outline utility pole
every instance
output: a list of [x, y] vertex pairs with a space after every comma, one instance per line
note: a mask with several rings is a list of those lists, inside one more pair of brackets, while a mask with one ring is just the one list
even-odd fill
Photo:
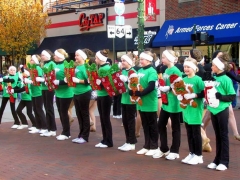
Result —
[[138, 9], [137, 7], [138, 13], [138, 53], [140, 56], [140, 53], [144, 51], [144, 0], [138, 0]]

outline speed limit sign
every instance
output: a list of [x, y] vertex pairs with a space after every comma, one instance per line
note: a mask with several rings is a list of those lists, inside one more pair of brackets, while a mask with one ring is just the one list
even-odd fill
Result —
[[124, 37], [125, 35], [125, 27], [123, 26], [116, 26], [115, 29], [115, 35], [120, 38]]

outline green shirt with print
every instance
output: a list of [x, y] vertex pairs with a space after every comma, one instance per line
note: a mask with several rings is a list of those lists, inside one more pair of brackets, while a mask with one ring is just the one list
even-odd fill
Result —
[[[166, 105], [167, 104], [162, 104], [162, 106], [163, 110], [164, 110], [170, 113], [177, 113], [182, 111], [181, 106], [180, 108], [180, 104], [177, 98], [173, 93], [171, 90], [167, 93], [168, 104]], [[182, 72], [175, 66], [170, 67], [172, 68], [167, 68], [164, 73], [163, 75], [163, 79], [164, 79], [166, 85], [164, 86], [170, 86], [170, 75], [175, 74], [179, 76], [180, 77], [182, 77]]]
[[[19, 74], [17, 73], [14, 75], [12, 75], [4, 76], [3, 79], [8, 79], [8, 78], [13, 80], [15, 81], [11, 83], [11, 87], [13, 88], [17, 87], [21, 87], [21, 82], [19, 78]], [[3, 82], [3, 97], [10, 97], [10, 96], [7, 91], [7, 82]], [[14, 93], [13, 96], [15, 98], [17, 98], [17, 93]]]
[[[97, 96], [101, 97], [102, 96], [108, 96], [108, 94], [106, 90], [105, 91], [105, 87], [104, 89], [102, 85], [101, 84], [102, 89], [101, 90], [97, 90]], [[106, 71], [110, 69], [110, 65], [108, 63], [104, 63], [106, 64], [101, 65], [98, 71], [99, 72], [101, 70], [105, 70]]]
[[[43, 68], [49, 68], [49, 67], [52, 63], [54, 69], [56, 65], [54, 61], [50, 60], [49, 61], [45, 61], [44, 64]], [[45, 82], [43, 82], [42, 85], [42, 90], [48, 90], [48, 88], [45, 84]], [[43, 75], [43, 77], [44, 77], [44, 76]]]
[[[40, 82], [40, 86], [36, 86], [32, 84], [31, 84], [30, 88], [32, 93], [32, 97], [37, 97], [42, 96], [42, 85]], [[38, 77], [43, 77], [43, 72], [40, 66], [38, 65], [37, 64], [36, 69], [38, 73]]]
[[[131, 103], [130, 98], [129, 92], [128, 83], [124, 83], [126, 90], [126, 92], [122, 94], [121, 101], [122, 104], [132, 104], [134, 103]], [[128, 76], [128, 74], [129, 70], [131, 70], [136, 71], [132, 68], [128, 69], [127, 71], [126, 69], [122, 70], [122, 75]]]
[[[234, 89], [233, 87], [232, 80], [226, 75], [225, 74], [218, 76], [214, 76], [215, 79], [218, 83], [215, 87], [217, 91], [218, 92], [223, 95], [234, 95], [236, 94]], [[228, 107], [230, 106], [231, 102], [229, 102], [219, 101], [219, 106], [215, 108], [211, 107], [208, 104], [207, 108], [211, 113], [215, 115], [222, 111]]]
[[[158, 105], [157, 90], [155, 86], [154, 90], [147, 94], [141, 97], [142, 101], [142, 106], [141, 106], [137, 104], [137, 110], [139, 110], [143, 112], [156, 112], [158, 109]], [[149, 84], [149, 82], [154, 81], [154, 82], [157, 81], [158, 77], [156, 70], [151, 66], [141, 68], [138, 72], [138, 76], [140, 79], [140, 84], [142, 85], [143, 89], [147, 88]]]
[[[84, 64], [80, 65], [75, 68], [75, 77], [81, 80], [87, 80], [88, 78], [85, 66]], [[88, 84], [77, 83], [75, 88], [73, 88], [73, 93], [76, 95], [82, 94], [87, 92], [91, 90], [91, 86]]]
[[[188, 124], [193, 125], [198, 125], [202, 124], [202, 118], [204, 106], [203, 102], [203, 98], [194, 98], [193, 100], [197, 103], [197, 107], [195, 108], [191, 106], [189, 103], [185, 109], [182, 109], [183, 116], [183, 120]], [[204, 89], [204, 84], [202, 80], [203, 79], [196, 75], [190, 78], [187, 77], [183, 78], [183, 82], [184, 80], [185, 84], [187, 84], [191, 86], [193, 90], [193, 93], [197, 93], [195, 94], [202, 92]]]
[[27, 94], [25, 91], [21, 93], [21, 100], [27, 101], [31, 101], [32, 99], [32, 94], [30, 86], [30, 84], [27, 84], [29, 91]]

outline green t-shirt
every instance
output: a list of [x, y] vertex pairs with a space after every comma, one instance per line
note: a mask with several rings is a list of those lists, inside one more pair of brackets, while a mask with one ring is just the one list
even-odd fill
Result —
[[[102, 96], [108, 96], [108, 95], [107, 91], [103, 88], [103, 85], [101, 90], [97, 90], [97, 96], [101, 97]], [[104, 63], [106, 64], [101, 65], [98, 71], [98, 73], [100, 69], [107, 70], [111, 69], [110, 68], [110, 67], [108, 63]]]
[[29, 93], [26, 93], [25, 91], [21, 93], [21, 99], [25, 101], [31, 101], [32, 99], [32, 94], [30, 86], [30, 84], [27, 84], [29, 91]]
[[[4, 76], [3, 79], [7, 79], [7, 78], [12, 79], [15, 81], [11, 83], [12, 88], [19, 87], [21, 87], [21, 82], [19, 78], [19, 74], [17, 73], [14, 75], [12, 75]], [[7, 82], [3, 82], [3, 97], [10, 97], [10, 96], [7, 92]], [[14, 93], [13, 96], [15, 98], [17, 98], [17, 93]]]
[[[73, 96], [73, 89], [72, 87], [68, 87], [68, 85], [66, 84], [62, 85], [58, 85], [57, 90], [56, 88], [55, 93], [56, 97], [61, 98], [72, 98]], [[63, 63], [64, 61], [61, 62], [56, 64], [56, 68], [60, 70], [56, 73], [56, 80], [64, 81], [64, 76], [65, 78], [64, 71], [64, 63]]]
[[[234, 95], [236, 94], [234, 89], [233, 86], [232, 81], [229, 77], [224, 74], [225, 75], [215, 76], [214, 77], [215, 79], [218, 83], [215, 87], [217, 91], [218, 92], [223, 95]], [[230, 106], [231, 102], [229, 102], [219, 101], [219, 106], [215, 108], [211, 107], [208, 104], [207, 108], [211, 113], [215, 115], [222, 111], [228, 107]]]
[[[155, 86], [154, 90], [144, 96], [141, 97], [142, 101], [142, 106], [141, 106], [137, 104], [137, 110], [139, 110], [145, 112], [156, 112], [158, 109], [158, 105], [157, 90]], [[156, 70], [151, 66], [146, 66], [148, 67], [141, 68], [138, 72], [138, 76], [140, 79], [140, 83], [144, 89], [148, 87], [149, 82], [153, 81], [157, 81], [158, 77]]]
[[[77, 66], [75, 69], [75, 77], [81, 80], [87, 80], [88, 78], [86, 71], [85, 65], [84, 64]], [[91, 86], [88, 84], [77, 83], [75, 88], [73, 88], [73, 93], [76, 95], [82, 94], [87, 92], [91, 90]]]
[[[45, 62], [44, 63], [43, 69], [44, 68], [48, 68], [52, 63], [53, 65], [54, 69], [56, 65], [54, 61], [50, 60]], [[48, 90], [48, 88], [45, 84], [45, 82], [43, 82], [42, 85], [42, 90]], [[43, 75], [43, 77], [44, 77], [44, 76]]]
[[[181, 106], [180, 108], [180, 104], [177, 98], [173, 93], [171, 90], [167, 93], [168, 104], [167, 105], [165, 104], [162, 105], [163, 110], [164, 110], [171, 113], [177, 113], [182, 111]], [[180, 70], [175, 66], [174, 66], [170, 68], [168, 68], [166, 69], [163, 75], [163, 78], [165, 82], [166, 86], [170, 86], [170, 75], [175, 74], [179, 76], [180, 77], [182, 77], [182, 74]]]
[[[128, 83], [124, 83], [126, 90], [126, 92], [122, 94], [121, 101], [122, 104], [132, 104], [134, 103], [131, 103], [130, 98], [129, 92]], [[126, 69], [122, 70], [122, 75], [128, 76], [128, 74], [129, 70], [133, 70], [136, 71], [132, 68], [131, 68], [127, 70]]]
[[[186, 108], [184, 109], [182, 109], [183, 116], [183, 120], [187, 123], [189, 124], [200, 125], [202, 122], [203, 108], [204, 110], [203, 98], [194, 98], [193, 100], [197, 103], [197, 107], [196, 108], [192, 107], [188, 104]], [[183, 78], [183, 82], [184, 80], [185, 84], [187, 84], [191, 85], [193, 89], [193, 93], [200, 93], [203, 89], [204, 91], [204, 84], [202, 80], [203, 79], [196, 75], [194, 77], [190, 78], [187, 77]]]
[[[34, 86], [32, 83], [30, 87], [31, 88], [32, 96], [33, 97], [37, 97], [42, 96], [42, 84], [39, 85], [41, 86]], [[40, 66], [38, 65], [37, 64], [36, 69], [38, 72], [38, 77], [43, 77], [43, 72]]]

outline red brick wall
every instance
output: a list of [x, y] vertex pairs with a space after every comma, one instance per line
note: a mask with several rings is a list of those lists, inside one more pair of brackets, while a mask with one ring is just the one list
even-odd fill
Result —
[[179, 19], [191, 17], [205, 16], [209, 15], [222, 14], [227, 13], [240, 12], [240, 0], [198, 0], [190, 2], [180, 3], [178, 3], [178, 0], [165, 0], [166, 2], [166, 20], [177, 19]]

